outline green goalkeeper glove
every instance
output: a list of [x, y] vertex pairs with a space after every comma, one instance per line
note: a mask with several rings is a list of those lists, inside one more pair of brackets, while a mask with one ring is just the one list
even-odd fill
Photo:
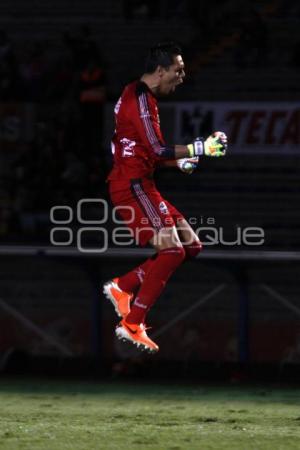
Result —
[[195, 141], [187, 146], [190, 153], [190, 157], [205, 155], [206, 156], [215, 157], [224, 156], [226, 152], [227, 148], [227, 138], [225, 133], [216, 131], [205, 140], [196, 137]]

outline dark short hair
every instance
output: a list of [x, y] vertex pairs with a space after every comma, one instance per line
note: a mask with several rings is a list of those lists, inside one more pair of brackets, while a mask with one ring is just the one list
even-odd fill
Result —
[[171, 65], [174, 63], [173, 58], [178, 55], [182, 53], [180, 46], [173, 42], [165, 42], [157, 44], [153, 47], [151, 47], [146, 58], [145, 63], [145, 73], [153, 73], [159, 65], [167, 69]]

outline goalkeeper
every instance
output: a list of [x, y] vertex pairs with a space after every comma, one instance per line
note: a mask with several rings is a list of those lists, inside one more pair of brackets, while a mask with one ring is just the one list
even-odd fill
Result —
[[111, 199], [127, 226], [133, 230], [137, 242], [142, 246], [150, 243], [156, 250], [156, 254], [124, 275], [109, 281], [104, 285], [104, 293], [113, 304], [121, 320], [116, 329], [117, 338], [129, 340], [136, 345], [151, 351], [158, 351], [158, 345], [147, 335], [145, 323], [147, 313], [158, 298], [171, 275], [186, 258], [195, 257], [201, 251], [201, 242], [182, 214], [157, 191], [153, 178], [154, 169], [160, 165], [175, 166], [187, 173], [191, 173], [195, 168], [202, 157], [220, 157], [225, 155], [228, 140], [223, 132], [215, 132], [205, 140], [197, 139], [189, 145], [166, 145], [161, 132], [157, 103], [157, 98], [171, 94], [183, 81], [185, 76], [184, 65], [180, 48], [172, 43], [164, 43], [150, 49], [145, 66], [145, 72], [140, 79], [127, 85], [115, 107], [115, 131], [112, 141], [112, 150], [114, 157], [114, 165], [108, 179]]

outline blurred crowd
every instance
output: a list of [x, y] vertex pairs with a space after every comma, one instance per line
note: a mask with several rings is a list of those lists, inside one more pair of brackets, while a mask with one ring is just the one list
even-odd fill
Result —
[[[53, 205], [66, 204], [71, 206], [82, 197], [106, 197], [105, 179], [111, 163], [110, 149], [103, 147], [103, 122], [105, 101], [110, 97], [111, 88], [108, 70], [98, 40], [89, 25], [83, 25], [75, 31], [64, 30], [55, 40], [39, 39], [15, 43], [7, 32], [0, 30], [0, 239], [12, 233], [14, 238], [25, 231], [35, 234], [48, 223], [49, 207]], [[235, 32], [236, 38], [230, 56], [232, 66], [245, 71], [250, 67], [261, 68], [268, 66], [272, 44], [266, 16], [250, 2], [245, 2], [242, 12], [238, 0], [232, 0], [219, 3], [215, 0], [209, 2], [190, 0], [186, 2], [179, 0], [157, 2], [153, 0], [123, 0], [123, 18], [126, 22], [155, 19], [159, 16], [163, 20], [186, 20], [194, 30], [193, 38], [185, 48], [185, 59], [188, 64], [199, 54], [204, 54], [223, 39]], [[20, 112], [15, 114], [13, 105], [34, 105], [33, 119], [34, 130], [30, 130], [24, 138], [20, 137]], [[300, 14], [298, 3], [292, 0], [276, 3], [277, 9], [272, 17], [299, 18]], [[291, 45], [288, 66], [297, 71], [300, 66], [300, 41], [295, 39]], [[193, 85], [187, 81], [185, 89], [192, 89]], [[267, 7], [269, 2], [261, 2], [262, 7]], [[276, 48], [276, 55], [281, 52]]]
[[[103, 70], [103, 63], [101, 53], [97, 42], [94, 38], [89, 26], [83, 25], [78, 33], [72, 34], [68, 31], [63, 32], [59, 42], [54, 43], [46, 40], [35, 40], [13, 43], [8, 35], [4, 30], [0, 30], [0, 101], [19, 101], [50, 102], [61, 101], [72, 95], [79, 95], [79, 90], [83, 87], [80, 85], [83, 72], [96, 68]], [[100, 79], [102, 85], [106, 84], [103, 72]]]
[[[103, 110], [107, 94], [106, 73], [99, 47], [88, 26], [82, 26], [78, 33], [73, 35], [68, 32], [62, 34], [59, 50], [51, 47], [49, 43], [40, 41], [25, 44], [16, 50], [9, 37], [4, 31], [0, 31], [0, 114], [1, 118], [0, 139], [0, 238], [6, 239], [7, 233], [15, 237], [25, 232], [29, 235], [45, 234], [45, 226], [49, 221], [49, 210], [51, 206], [65, 204], [72, 206], [82, 197], [106, 197], [105, 180], [109, 163], [109, 153], [102, 146]], [[33, 129], [25, 139], [20, 136], [20, 104], [34, 105]]]

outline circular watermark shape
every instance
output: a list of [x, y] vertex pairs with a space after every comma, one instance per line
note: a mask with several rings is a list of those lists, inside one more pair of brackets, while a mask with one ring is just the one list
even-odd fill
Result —
[[[67, 246], [71, 244], [73, 240], [73, 232], [71, 228], [63, 227], [55, 227], [50, 230], [50, 241], [52, 245], [57, 246]], [[59, 240], [55, 240], [55, 233], [57, 232], [67, 232], [68, 234], [68, 240], [64, 241], [61, 240], [61, 237]]]
[[[73, 212], [72, 208], [66, 205], [58, 205], [60, 206], [55, 206], [50, 209], [50, 221], [55, 224], [68, 224], [72, 222], [73, 218]], [[69, 217], [66, 219], [65, 220], [61, 219], [55, 219], [55, 212], [59, 212], [57, 211], [66, 211], [69, 213]]]
[[[91, 199], [81, 199], [77, 204], [77, 220], [82, 224], [87, 224], [100, 225], [108, 222], [108, 205], [106, 200], [104, 199], [93, 199], [89, 198]], [[84, 205], [87, 206], [96, 205], [98, 206], [103, 205], [103, 208], [101, 212], [103, 215], [103, 217], [97, 220], [91, 219], [93, 220], [88, 220], [83, 218], [82, 215], [82, 208]]]

